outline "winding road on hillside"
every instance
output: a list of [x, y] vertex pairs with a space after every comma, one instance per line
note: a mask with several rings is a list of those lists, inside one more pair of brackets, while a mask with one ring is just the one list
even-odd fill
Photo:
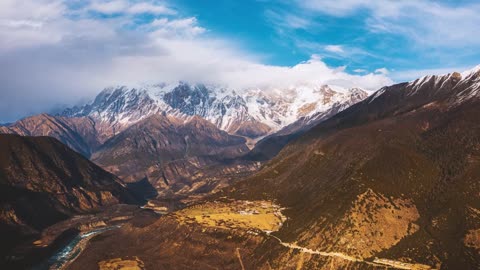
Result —
[[413, 264], [387, 259], [381, 259], [377, 258], [372, 261], [367, 261], [359, 258], [353, 257], [343, 253], [339, 252], [329, 252], [314, 250], [304, 247], [298, 245], [293, 243], [286, 243], [276, 236], [269, 233], [266, 234], [271, 237], [272, 237], [278, 241], [282, 246], [292, 249], [299, 250], [300, 252], [328, 257], [332, 257], [350, 261], [355, 262], [365, 263], [373, 266], [380, 267], [388, 267], [396, 269], [418, 270], [429, 269], [433, 269], [430, 267], [425, 265], [417, 264]]

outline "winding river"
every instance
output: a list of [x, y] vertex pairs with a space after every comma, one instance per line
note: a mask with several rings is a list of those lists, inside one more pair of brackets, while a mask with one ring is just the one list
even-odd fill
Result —
[[54, 270], [62, 270], [64, 269], [79, 256], [83, 249], [91, 238], [94, 236], [107, 231], [119, 228], [122, 226], [120, 225], [104, 227], [92, 230], [86, 233], [82, 233], [78, 235], [73, 239], [64, 247], [58, 251], [52, 256], [42, 265], [34, 268], [34, 270], [47, 270], [45, 269]]

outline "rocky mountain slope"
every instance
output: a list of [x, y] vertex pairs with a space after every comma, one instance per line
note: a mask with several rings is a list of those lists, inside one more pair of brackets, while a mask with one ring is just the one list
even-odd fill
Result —
[[107, 123], [100, 123], [89, 117], [68, 117], [52, 116], [44, 114], [24, 119], [6, 127], [0, 127], [0, 132], [18, 134], [26, 136], [50, 136], [62, 141], [75, 150], [117, 176], [130, 183], [145, 180], [156, 187], [162, 199], [200, 193], [205, 194], [220, 187], [223, 187], [232, 181], [259, 168], [261, 164], [241, 158], [249, 151], [244, 137], [231, 135], [219, 129], [208, 121], [198, 116], [191, 116], [179, 118], [163, 113], [159, 113], [147, 117], [119, 131]]
[[0, 134], [15, 134], [25, 136], [49, 136], [57, 139], [85, 157], [89, 157], [92, 153], [110, 137], [114, 135], [114, 129], [106, 124], [97, 123], [89, 117], [65, 117], [53, 116], [46, 114], [41, 114], [34, 116], [25, 118], [16, 122], [0, 128]]
[[200, 193], [207, 193], [219, 186], [225, 186], [231, 178], [256, 169], [258, 165], [254, 162], [235, 160], [249, 151], [245, 143], [245, 139], [241, 137], [230, 135], [224, 131], [220, 130], [214, 125], [200, 117], [194, 116], [185, 121], [171, 116], [157, 114], [144, 119], [107, 141], [92, 157], [93, 161], [128, 182], [134, 182], [145, 178], [156, 187], [162, 197]]
[[[196, 115], [208, 120], [219, 128], [233, 134], [254, 138], [274, 132], [290, 124], [303, 117], [312, 117], [316, 114], [327, 112], [330, 108], [358, 102], [366, 97], [366, 92], [359, 89], [346, 90], [338, 87], [328, 86], [301, 85], [284, 89], [258, 89], [236, 90], [228, 88], [198, 84], [179, 83], [161, 84], [136, 88], [119, 87], [106, 89], [99, 94], [92, 103], [86, 105], [65, 110], [59, 115], [66, 116], [90, 116], [98, 122], [105, 122], [114, 126], [116, 130], [120, 130], [149, 116], [161, 112], [181, 118]], [[363, 93], [357, 96], [352, 93]]]
[[[479, 114], [480, 102], [479, 89], [480, 73], [476, 70], [462, 74], [456, 73], [440, 76], [428, 76], [411, 82], [384, 88], [371, 97], [319, 125], [287, 147], [269, 166], [253, 178], [235, 187], [234, 196], [251, 198], [266, 197], [278, 200], [280, 204], [290, 208], [285, 212], [289, 219], [276, 236], [281, 239], [310, 249], [341, 253], [361, 260], [390, 259], [398, 263], [416, 263], [442, 269], [474, 269], [480, 262], [478, 241], [472, 240], [478, 233], [480, 221], [478, 211], [480, 204], [479, 189], [480, 126], [475, 116]], [[291, 260], [299, 259], [297, 255], [288, 255], [288, 250], [277, 249], [281, 256], [266, 248], [265, 262], [276, 268]], [[327, 257], [309, 257], [308, 263], [312, 267], [326, 267], [332, 260]], [[344, 266], [352, 263], [345, 261]]]
[[90, 148], [84, 140], [79, 135], [77, 131], [72, 128], [73, 125], [69, 118], [53, 117], [45, 114], [35, 116], [26, 118], [12, 124], [6, 126], [0, 127], [0, 132], [4, 134], [15, 134], [25, 136], [48, 136], [56, 138], [61, 141], [76, 151], [87, 156], [90, 154], [89, 149]]
[[[480, 170], [480, 123], [477, 118], [480, 113], [480, 70], [474, 70], [462, 74], [456, 73], [440, 76], [431, 76], [381, 89], [376, 94], [321, 123], [290, 143], [258, 173], [213, 196], [210, 201], [161, 218], [153, 224], [141, 229], [126, 227], [117, 235], [109, 234], [93, 242], [73, 265], [73, 269], [96, 266], [98, 261], [136, 256], [144, 265], [167, 264], [186, 270], [194, 264], [227, 269], [251, 268], [257, 269], [477, 269], [480, 262], [480, 243], [478, 239], [480, 227]], [[263, 212], [272, 213], [265, 201], [274, 202], [284, 208], [282, 212], [286, 217], [273, 232], [255, 224], [271, 224]], [[226, 214], [222, 209], [245, 205]], [[155, 237], [155, 248], [147, 241]], [[178, 254], [196, 254], [190, 258]], [[123, 248], [116, 244], [123, 240]], [[159, 254], [172, 254], [168, 258]], [[139, 242], [132, 239], [146, 239]]]
[[278, 131], [263, 138], [257, 142], [252, 150], [249, 154], [249, 158], [255, 160], [268, 160], [274, 157], [287, 143], [301, 135], [313, 127], [351, 106], [367, 98], [368, 94], [360, 89], [352, 88], [345, 96], [341, 102], [334, 103], [327, 111], [320, 111], [307, 116], [303, 116], [294, 122], [282, 128]]
[[135, 203], [136, 201], [120, 179], [102, 169], [67, 147], [54, 138], [46, 137], [29, 137], [0, 134], [0, 224], [2, 236], [1, 253], [3, 255], [25, 237], [30, 237], [50, 225], [67, 218], [73, 214], [87, 213], [105, 206], [120, 203]]

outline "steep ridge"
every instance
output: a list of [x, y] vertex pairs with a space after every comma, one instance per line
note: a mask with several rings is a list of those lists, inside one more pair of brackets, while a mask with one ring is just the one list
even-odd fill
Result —
[[[184, 195], [197, 192], [208, 193], [219, 185], [227, 183], [229, 173], [239, 174], [256, 169], [258, 165], [252, 162], [235, 161], [234, 159], [244, 155], [248, 150], [244, 138], [230, 135], [209, 122], [197, 116], [192, 117], [186, 121], [170, 116], [156, 114], [140, 121], [106, 142], [92, 157], [95, 162], [128, 182], [133, 182], [146, 178], [160, 191], [160, 195], [165, 197], [169, 194]], [[224, 176], [220, 181], [216, 180]]]
[[0, 133], [11, 134], [16, 134], [24, 136], [48, 136], [56, 138], [78, 152], [86, 156], [90, 155], [89, 147], [84, 140], [72, 126], [73, 126], [69, 119], [64, 119], [50, 116], [46, 114], [43, 114], [23, 119], [13, 124], [7, 125], [9, 126], [0, 127]]
[[311, 128], [326, 120], [349, 107], [367, 98], [368, 94], [360, 89], [352, 88], [342, 101], [331, 104], [328, 110], [317, 112], [311, 115], [302, 117], [293, 123], [286, 126], [276, 132], [261, 139], [255, 146], [249, 154], [249, 158], [255, 160], [268, 160], [272, 158], [290, 141], [300, 136]]
[[[206, 208], [205, 212], [214, 213], [224, 202], [245, 205], [248, 209], [221, 216], [220, 225], [216, 224], [209, 215], [192, 215], [185, 218], [188, 222], [175, 221], [176, 213], [163, 217], [153, 224], [142, 229], [124, 228], [117, 236], [112, 234], [93, 243], [72, 267], [77, 270], [87, 265], [92, 267], [100, 260], [104, 259], [98, 250], [121, 257], [137, 256], [147, 265], [162, 263], [184, 269], [198, 265], [228, 269], [239, 269], [243, 266], [251, 269], [477, 269], [480, 262], [478, 235], [480, 228], [480, 185], [480, 124], [477, 118], [480, 113], [479, 72], [473, 71], [463, 77], [459, 73], [427, 77], [411, 82], [383, 88], [374, 95], [321, 123], [290, 143], [258, 173], [212, 196], [208, 202], [191, 207], [182, 212], [193, 212]], [[286, 217], [277, 232], [238, 228], [225, 225], [250, 218], [258, 222], [263, 222], [258, 215], [265, 211], [265, 201], [272, 201], [281, 206]], [[132, 240], [138, 239], [155, 239], [155, 248], [146, 240], [144, 245]], [[121, 240], [132, 242], [132, 246], [117, 247]], [[156, 247], [160, 248], [169, 257], [152, 252]], [[169, 236], [164, 238], [158, 236], [161, 232]], [[108, 249], [115, 244], [115, 250]], [[257, 201], [261, 207], [255, 208]]]
[[25, 237], [29, 237], [36, 234], [46, 227], [77, 213], [87, 213], [105, 206], [120, 203], [135, 203], [136, 201], [118, 178], [102, 169], [51, 137], [29, 137], [0, 134], [0, 210], [0, 224], [2, 235], [1, 254], [5, 255], [8, 250], [12, 248]]
[[53, 116], [46, 114], [41, 114], [34, 116], [25, 118], [16, 122], [0, 128], [0, 133], [7, 134], [15, 134], [25, 136], [47, 136], [55, 138], [86, 157], [88, 157], [108, 138], [115, 134], [113, 129], [106, 124], [102, 125], [97, 123], [90, 118], [86, 117], [65, 117]]

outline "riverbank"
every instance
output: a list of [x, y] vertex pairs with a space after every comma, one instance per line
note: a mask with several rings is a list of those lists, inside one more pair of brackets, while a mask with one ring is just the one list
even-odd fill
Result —
[[[138, 206], [126, 205], [116, 205], [101, 210], [95, 213], [81, 214], [55, 224], [38, 233], [33, 234], [18, 245], [14, 247], [11, 253], [4, 255], [5, 260], [0, 263], [0, 269], [48, 269], [48, 260], [67, 246], [79, 236], [88, 236], [90, 232], [100, 230], [103, 228], [115, 226], [123, 224], [127, 222], [150, 222], [147, 220], [156, 220], [160, 215], [151, 210], [142, 209]], [[131, 220], [138, 217], [135, 221]]]
[[46, 263], [39, 268], [35, 268], [35, 270], [47, 269], [52, 270], [62, 270], [67, 268], [81, 253], [88, 243], [91, 238], [104, 232], [120, 228], [122, 225], [111, 226], [103, 227], [89, 231], [89, 232], [80, 234], [76, 237], [67, 245], [62, 249], [60, 250], [49, 259], [48, 259]]

